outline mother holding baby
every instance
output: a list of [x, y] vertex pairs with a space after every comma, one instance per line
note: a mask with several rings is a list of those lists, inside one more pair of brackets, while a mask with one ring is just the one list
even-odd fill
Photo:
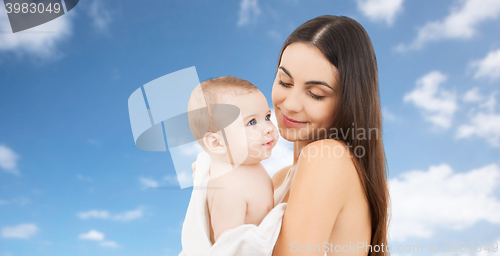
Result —
[[386, 162], [382, 139], [382, 125], [379, 95], [376, 57], [368, 34], [360, 24], [351, 18], [326, 15], [309, 20], [292, 32], [285, 42], [281, 50], [272, 91], [272, 100], [280, 134], [284, 139], [294, 143], [293, 165], [277, 171], [272, 178], [276, 205], [283, 202], [287, 203], [280, 232], [272, 256], [297, 255], [325, 255], [325, 247], [329, 248], [327, 255], [337, 252], [352, 255], [387, 255], [387, 239], [389, 195], [387, 185]]
[[272, 91], [272, 101], [281, 136], [294, 144], [293, 164], [276, 172], [272, 178], [275, 193], [283, 193], [283, 201], [288, 203], [283, 217], [281, 230], [272, 256], [293, 255], [324, 255], [321, 251], [307, 252], [307, 247], [333, 245], [330, 251], [347, 252], [351, 255], [386, 255], [389, 193], [387, 185], [386, 162], [381, 133], [382, 125], [379, 95], [376, 57], [368, 34], [360, 24], [351, 18], [326, 15], [309, 20], [292, 32], [285, 42], [280, 52], [276, 76]]

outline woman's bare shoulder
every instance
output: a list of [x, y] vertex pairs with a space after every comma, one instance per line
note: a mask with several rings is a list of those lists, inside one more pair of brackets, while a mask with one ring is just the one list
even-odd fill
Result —
[[355, 156], [353, 155], [351, 150], [347, 147], [345, 143], [341, 141], [330, 139], [325, 139], [312, 142], [308, 144], [302, 149], [299, 158], [299, 162], [302, 157], [303, 162], [305, 157], [309, 160], [314, 158], [315, 161], [326, 162], [333, 162], [343, 161], [351, 163], [354, 165], [352, 161]]
[[302, 150], [299, 157], [297, 169], [297, 173], [303, 173], [298, 178], [317, 179], [331, 179], [344, 184], [354, 184], [358, 179], [358, 175], [354, 163], [356, 158], [349, 149], [344, 142], [330, 139], [325, 139], [312, 142], [305, 146]]
[[315, 241], [319, 244], [323, 241], [329, 241], [334, 226], [340, 213], [355, 194], [357, 175], [353, 162], [348, 154], [346, 145], [342, 142], [334, 140], [321, 140], [310, 143], [302, 149], [290, 190], [282, 226], [282, 230], [275, 249], [284, 252], [288, 249], [291, 242], [306, 242]]

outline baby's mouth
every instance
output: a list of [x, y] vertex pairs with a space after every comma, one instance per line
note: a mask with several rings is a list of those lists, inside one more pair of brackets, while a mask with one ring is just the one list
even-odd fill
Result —
[[272, 140], [266, 143], [262, 144], [263, 146], [272, 147], [274, 142], [274, 140]]

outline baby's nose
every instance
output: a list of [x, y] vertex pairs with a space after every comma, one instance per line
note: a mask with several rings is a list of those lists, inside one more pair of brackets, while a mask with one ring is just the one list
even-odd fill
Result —
[[268, 125], [264, 130], [264, 135], [266, 135], [270, 134], [274, 132], [275, 128], [273, 125]]

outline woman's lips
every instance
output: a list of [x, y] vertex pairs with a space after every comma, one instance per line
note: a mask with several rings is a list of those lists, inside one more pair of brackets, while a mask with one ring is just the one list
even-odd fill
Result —
[[296, 121], [287, 117], [282, 113], [281, 114], [283, 123], [287, 126], [290, 127], [297, 127], [307, 123], [308, 122], [302, 122]]

